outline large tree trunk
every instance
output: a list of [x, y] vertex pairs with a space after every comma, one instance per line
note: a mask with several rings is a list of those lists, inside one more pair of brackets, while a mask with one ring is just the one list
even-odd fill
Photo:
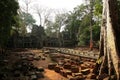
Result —
[[120, 73], [119, 69], [120, 67], [119, 63], [120, 53], [119, 55], [120, 49], [120, 28], [118, 24], [118, 15], [117, 4], [117, 0], [103, 0], [103, 11], [101, 31], [100, 42], [101, 42], [100, 47], [100, 59], [102, 56], [102, 62], [99, 67], [99, 68], [96, 69], [100, 69], [99, 72], [99, 76], [100, 76], [104, 73], [105, 73], [109, 75], [109, 77], [110, 79], [112, 75], [115, 75], [116, 76], [116, 80], [119, 80], [120, 78]]

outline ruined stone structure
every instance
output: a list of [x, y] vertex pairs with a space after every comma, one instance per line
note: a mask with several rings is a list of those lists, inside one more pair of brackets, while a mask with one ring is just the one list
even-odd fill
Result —
[[43, 47], [42, 43], [43, 43], [40, 39], [34, 36], [28, 35], [30, 36], [22, 36], [12, 37], [8, 42], [8, 47], [11, 48], [39, 48]]

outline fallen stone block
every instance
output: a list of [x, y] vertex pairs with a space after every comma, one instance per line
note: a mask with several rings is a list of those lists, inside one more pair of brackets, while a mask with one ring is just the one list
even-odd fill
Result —
[[73, 77], [68, 80], [83, 80], [85, 79], [81, 76], [75, 76], [77, 77]]
[[80, 71], [82, 72], [80, 73], [84, 73], [82, 74], [86, 75], [90, 73], [90, 69], [85, 69]]
[[60, 73], [61, 68], [59, 66], [55, 66], [54, 70], [56, 70], [54, 71]]
[[66, 70], [66, 74], [68, 75], [72, 75], [72, 71], [68, 70]]
[[40, 59], [44, 60], [47, 58], [43, 57]]
[[48, 65], [48, 69], [52, 69], [52, 71], [55, 67], [56, 66], [58, 65], [55, 63], [51, 63], [49, 64]]
[[79, 67], [75, 66], [73, 66], [72, 65], [71, 70], [73, 73], [78, 73], [79, 71]]
[[88, 67], [84, 64], [82, 64], [80, 65], [81, 69], [82, 70], [87, 68]]
[[87, 77], [87, 79], [96, 79], [96, 75], [94, 74], [89, 74]]
[[38, 67], [37, 69], [39, 70], [37, 71], [44, 72], [44, 68], [42, 67]]
[[67, 77], [67, 74], [65, 70], [60, 70], [60, 74], [65, 77]]
[[34, 56], [34, 60], [38, 60], [37, 61], [41, 59], [39, 56]]
[[64, 63], [64, 68], [67, 69], [71, 69], [71, 64], [67, 63], [65, 65]]
[[37, 79], [38, 78], [44, 78], [44, 76], [42, 72], [36, 72]]
[[36, 75], [32, 75], [30, 76], [31, 80], [37, 80], [37, 76]]
[[27, 60], [29, 61], [33, 61], [35, 59], [32, 57], [28, 57]]
[[83, 74], [81, 73], [74, 73], [71, 75], [75, 77], [76, 76], [83, 76]]

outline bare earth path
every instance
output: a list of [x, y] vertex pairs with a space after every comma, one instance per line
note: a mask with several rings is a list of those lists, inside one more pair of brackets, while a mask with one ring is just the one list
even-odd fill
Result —
[[[44, 74], [45, 78], [41, 79], [37, 79], [40, 80], [69, 80], [59, 74], [52, 70], [47, 69], [48, 65], [48, 64], [52, 62], [48, 55], [47, 56], [45, 59], [46, 60], [33, 61], [32, 63], [37, 67], [43, 67], [45, 70]], [[43, 56], [43, 54], [41, 50], [30, 50], [30, 52], [32, 52], [36, 54], [41, 54], [39, 55]]]

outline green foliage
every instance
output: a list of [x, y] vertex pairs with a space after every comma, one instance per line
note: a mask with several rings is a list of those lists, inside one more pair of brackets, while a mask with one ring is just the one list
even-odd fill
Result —
[[[62, 26], [64, 25], [65, 27], [64, 32], [68, 33], [68, 34], [70, 37], [71, 42], [75, 43], [78, 42], [78, 45], [89, 45], [90, 39], [90, 25], [92, 28], [93, 40], [94, 42], [98, 42], [100, 37], [100, 23], [102, 11], [102, 1], [100, 0], [95, 0], [95, 2], [94, 3], [90, 2], [90, 3], [86, 5], [82, 4], [74, 8], [74, 10], [69, 12], [65, 14], [59, 15], [61, 14], [57, 15], [56, 14], [55, 20], [56, 21], [52, 23], [51, 21], [50, 23], [47, 27], [46, 30], [47, 34], [51, 34], [51, 36], [53, 32], [56, 33], [58, 32], [56, 31], [59, 31], [61, 27]], [[93, 8], [90, 7], [92, 6]], [[92, 21], [91, 19], [92, 16]], [[92, 11], [92, 15], [91, 13]], [[55, 31], [57, 32], [54, 32]]]
[[45, 31], [46, 35], [50, 37], [53, 36], [53, 30], [54, 30], [53, 26], [53, 22], [48, 20], [46, 22], [47, 29], [46, 27]]
[[0, 47], [4, 47], [5, 46], [10, 35], [11, 30], [12, 28], [16, 23], [17, 9], [19, 8], [18, 3], [16, 0], [3, 0], [1, 1], [0, 2]]
[[75, 7], [73, 12], [71, 12], [68, 16], [66, 23], [66, 30], [70, 33], [71, 39], [74, 43], [75, 42], [79, 40], [80, 45], [81, 44], [83, 44], [87, 41], [84, 40], [89, 37], [85, 37], [88, 35], [85, 34], [87, 30], [87, 34], [89, 30], [87, 29], [90, 23], [89, 24], [90, 20], [89, 17], [90, 17], [89, 13], [86, 13], [90, 11], [87, 10], [87, 6], [86, 6], [82, 4], [82, 5]]
[[102, 0], [95, 0], [95, 7], [94, 14], [97, 16], [101, 16], [102, 14], [102, 7], [103, 9], [102, 4]]
[[17, 23], [18, 29], [17, 29], [19, 33], [19, 34], [24, 35], [26, 35], [27, 31], [27, 27], [28, 29], [29, 27], [30, 31], [35, 23], [35, 20], [33, 18], [31, 14], [20, 11], [19, 14], [18, 18], [17, 16], [17, 21], [18, 25]]
[[[66, 13], [59, 13], [61, 14], [56, 14], [55, 19], [55, 21], [54, 22], [47, 20], [46, 23], [47, 29], [46, 27], [45, 31], [47, 35], [47, 36], [51, 37], [55, 36], [53, 37], [58, 37], [59, 34], [60, 36], [60, 32], [63, 25], [64, 27], [64, 25], [67, 15]], [[53, 36], [53, 34], [54, 34], [54, 35]]]
[[[70, 12], [70, 13], [67, 18], [66, 25], [66, 26], [65, 30], [69, 32], [71, 37], [72, 40], [73, 38], [73, 41], [79, 41], [78, 44], [79, 45], [89, 45], [90, 37], [90, 30], [91, 14], [90, 12], [91, 8], [89, 4], [87, 5], [81, 4], [83, 5], [78, 6], [74, 8], [73, 12]], [[100, 35], [100, 22], [98, 21], [101, 21], [97, 19], [102, 17], [100, 16], [102, 12], [100, 11], [102, 11], [102, 7], [100, 3], [102, 2], [100, 0], [96, 0], [95, 4], [92, 4], [96, 6], [95, 7], [93, 11], [94, 11], [93, 16], [91, 16], [95, 19], [92, 19], [92, 26], [93, 36], [93, 40], [96, 42], [98, 42]]]
[[34, 25], [35, 21], [32, 16], [32, 15], [28, 13], [22, 12], [22, 14], [20, 16], [23, 21], [24, 21], [26, 26], [29, 26]]

